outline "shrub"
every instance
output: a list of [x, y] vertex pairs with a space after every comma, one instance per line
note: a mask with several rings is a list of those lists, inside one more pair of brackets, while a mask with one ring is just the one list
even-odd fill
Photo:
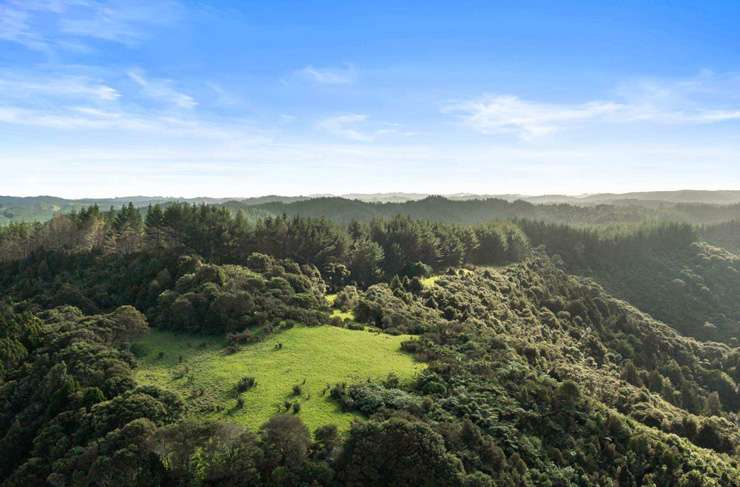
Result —
[[243, 393], [255, 386], [256, 382], [255, 378], [250, 376], [246, 376], [241, 378], [237, 384], [236, 389], [238, 393]]

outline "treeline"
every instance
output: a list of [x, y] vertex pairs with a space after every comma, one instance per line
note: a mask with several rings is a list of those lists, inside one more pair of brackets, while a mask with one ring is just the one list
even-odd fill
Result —
[[40, 253], [80, 254], [87, 252], [124, 255], [165, 250], [180, 254], [196, 254], [213, 263], [244, 263], [249, 255], [256, 252], [317, 266], [332, 284], [341, 285], [353, 281], [363, 286], [397, 275], [408, 275], [419, 271], [418, 262], [436, 269], [465, 264], [500, 264], [520, 259], [528, 249], [527, 239], [516, 225], [503, 222], [472, 226], [435, 223], [399, 216], [386, 220], [376, 219], [366, 223], [353, 222], [345, 227], [323, 219], [281, 216], [262, 218], [251, 224], [240, 211], [235, 213], [223, 207], [202, 205], [174, 204], [163, 207], [155, 205], [143, 213], [130, 204], [120, 209], [103, 212], [94, 206], [69, 215], [58, 215], [45, 224], [14, 224], [0, 231], [0, 262], [18, 261]]
[[691, 225], [679, 223], [651, 223], [632, 226], [576, 227], [565, 225], [551, 224], [541, 221], [519, 220], [517, 222], [530, 239], [533, 245], [544, 245], [549, 253], [558, 255], [567, 262], [571, 269], [578, 271], [584, 271], [601, 266], [620, 265], [626, 261], [642, 255], [679, 252], [689, 249], [692, 244], [699, 240], [697, 229]]
[[670, 223], [656, 223], [633, 226], [588, 227], [580, 228], [521, 220], [517, 222], [527, 235], [533, 246], [543, 245], [549, 254], [561, 262], [569, 272], [593, 277], [611, 292], [690, 336], [736, 344], [740, 341], [740, 300], [740, 258], [734, 255], [700, 242], [699, 229], [688, 224]]
[[726, 222], [713, 225], [706, 225], [701, 228], [701, 235], [703, 239], [712, 244], [726, 249], [736, 254], [740, 254], [740, 220], [733, 220], [735, 221]]
[[585, 205], [562, 203], [537, 204], [521, 200], [512, 201], [496, 198], [461, 200], [452, 200], [439, 196], [431, 196], [420, 200], [403, 202], [374, 203], [335, 197], [310, 199], [286, 203], [278, 201], [254, 206], [234, 201], [228, 204], [231, 208], [256, 209], [276, 215], [283, 214], [316, 218], [324, 217], [339, 223], [347, 224], [353, 221], [369, 221], [375, 218], [387, 218], [401, 214], [412, 218], [447, 223], [479, 224], [494, 219], [519, 219], [540, 220], [552, 223], [576, 225], [633, 224], [649, 221], [672, 221], [696, 224], [709, 224], [740, 219], [740, 204], [722, 205], [684, 203], [680, 204], [651, 201], [625, 201]]

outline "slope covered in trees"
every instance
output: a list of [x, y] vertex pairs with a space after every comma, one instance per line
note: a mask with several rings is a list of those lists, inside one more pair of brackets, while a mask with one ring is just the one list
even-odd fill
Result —
[[[468, 485], [585, 485], [728, 486], [740, 483], [739, 391], [740, 351], [737, 346], [737, 256], [700, 242], [695, 227], [679, 224], [591, 229], [522, 221], [470, 225], [426, 221], [404, 216], [340, 224], [321, 218], [278, 216], [251, 221], [229, 207], [174, 204], [140, 211], [133, 205], [109, 212], [93, 207], [40, 224], [14, 225], [0, 232], [0, 289], [3, 299], [0, 326], [0, 485]], [[310, 432], [302, 420], [302, 407], [282, 411], [262, 425], [194, 420], [188, 409], [196, 389], [137, 384], [138, 349], [130, 344], [154, 327], [225, 343], [212, 357], [247, 357], [251, 347], [280, 344], [285, 332], [329, 324], [351, 330], [368, 326], [377, 333], [412, 335], [400, 347], [426, 366], [414, 379], [340, 380], [324, 390], [331, 403], [360, 419], [345, 432], [328, 423]], [[254, 384], [240, 368], [240, 374], [218, 388], [242, 387], [246, 415]]]
[[726, 249], [736, 254], [740, 254], [740, 219], [712, 225], [702, 226], [701, 233], [703, 239], [712, 244]]
[[538, 222], [519, 221], [533, 245], [543, 245], [550, 254], [558, 256], [570, 272], [594, 277], [610, 291], [656, 317], [674, 326], [684, 334], [704, 339], [719, 340], [737, 345], [740, 340], [740, 267], [740, 257], [722, 249], [700, 242], [694, 228], [684, 224], [662, 224], [623, 228], [581, 229]]

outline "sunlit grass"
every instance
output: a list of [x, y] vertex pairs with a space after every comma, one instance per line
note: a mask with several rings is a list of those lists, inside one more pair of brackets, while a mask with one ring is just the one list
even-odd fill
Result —
[[[140, 383], [155, 385], [177, 393], [184, 399], [190, 416], [231, 421], [255, 429], [276, 413], [285, 411], [285, 401], [301, 403], [299, 415], [311, 429], [331, 422], [344, 431], [355, 416], [341, 411], [337, 404], [329, 399], [328, 385], [343, 382], [354, 383], [372, 379], [383, 379], [393, 372], [403, 381], [408, 381], [424, 367], [399, 349], [400, 343], [411, 337], [386, 335], [367, 331], [356, 331], [330, 326], [292, 328], [259, 343], [246, 346], [236, 353], [228, 355], [223, 352], [224, 340], [154, 331], [136, 345], [142, 357], [135, 376]], [[235, 384], [245, 375], [256, 378], [256, 386], [242, 394], [245, 406], [241, 409], [236, 408]], [[300, 395], [293, 395], [294, 384], [301, 387]]]

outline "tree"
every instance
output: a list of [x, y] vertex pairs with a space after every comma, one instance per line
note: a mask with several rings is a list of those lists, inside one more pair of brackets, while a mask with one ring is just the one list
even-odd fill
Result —
[[366, 286], [377, 282], [380, 276], [380, 266], [384, 259], [384, 253], [382, 247], [376, 242], [369, 240], [361, 240], [353, 242], [350, 252], [350, 264], [351, 278], [361, 285]]
[[707, 415], [711, 416], [715, 416], [720, 415], [722, 410], [722, 406], [719, 395], [717, 391], [713, 391], [707, 396], [705, 404], [705, 411]]
[[297, 415], [275, 415], [263, 425], [261, 431], [261, 437], [265, 458], [265, 466], [271, 471], [280, 466], [293, 470], [299, 469], [307, 459], [308, 450], [311, 443], [308, 429]]
[[115, 310], [108, 316], [111, 323], [112, 339], [112, 343], [123, 343], [133, 341], [143, 336], [150, 330], [145, 316], [133, 306], [126, 305], [120, 307]]
[[343, 485], [352, 486], [454, 486], [459, 485], [463, 467], [458, 459], [446, 451], [443, 439], [425, 424], [398, 418], [394, 418], [380, 423], [373, 421], [353, 424], [347, 441], [337, 461], [337, 473]]

